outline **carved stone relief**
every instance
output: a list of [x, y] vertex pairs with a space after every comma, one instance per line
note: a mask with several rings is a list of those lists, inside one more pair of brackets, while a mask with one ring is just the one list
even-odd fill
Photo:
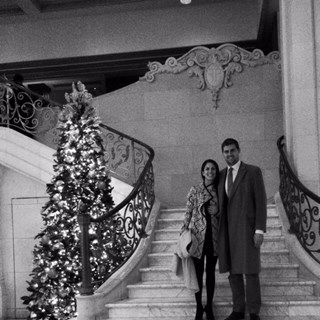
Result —
[[280, 54], [276, 51], [270, 53], [266, 56], [261, 50], [256, 49], [251, 52], [232, 44], [224, 44], [216, 48], [196, 47], [192, 49], [187, 53], [181, 57], [177, 59], [173, 57], [168, 58], [164, 64], [157, 62], [150, 62], [148, 66], [150, 70], [139, 80], [145, 80], [152, 83], [155, 79], [156, 74], [167, 73], [177, 74], [186, 71], [190, 77], [195, 76], [198, 78], [198, 82], [197, 87], [202, 90], [209, 89], [212, 94], [213, 107], [218, 108], [219, 93], [222, 87], [227, 88], [232, 85], [231, 76], [234, 72], [242, 72], [244, 66], [254, 67], [266, 64], [273, 64], [280, 72], [281, 68]]

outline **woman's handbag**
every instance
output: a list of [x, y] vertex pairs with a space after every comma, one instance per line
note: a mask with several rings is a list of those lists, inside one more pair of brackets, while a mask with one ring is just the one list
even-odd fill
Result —
[[190, 228], [191, 220], [190, 218], [190, 220], [187, 228], [181, 233], [177, 242], [177, 245], [173, 255], [172, 266], [172, 271], [176, 274], [178, 274], [181, 266], [181, 259], [185, 259], [191, 257], [194, 253], [198, 245], [198, 243], [196, 239], [192, 233], [192, 229]]
[[197, 241], [192, 232], [190, 228], [186, 229], [185, 229], [180, 236], [178, 242], [179, 249], [181, 253], [183, 258], [187, 258], [193, 255], [197, 247]]
[[176, 249], [173, 255], [172, 266], [171, 270], [178, 276], [183, 277], [186, 287], [191, 290], [195, 292], [199, 291], [199, 287], [196, 276], [195, 269], [192, 257], [192, 255], [195, 251], [198, 245], [196, 239], [193, 235], [191, 229], [185, 229], [180, 236], [177, 243]]

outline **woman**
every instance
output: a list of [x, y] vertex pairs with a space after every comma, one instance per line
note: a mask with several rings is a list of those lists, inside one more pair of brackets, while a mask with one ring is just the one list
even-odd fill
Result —
[[[215, 284], [215, 269], [217, 261], [217, 244], [219, 216], [217, 188], [219, 177], [219, 168], [217, 163], [211, 159], [206, 159], [201, 167], [201, 174], [203, 182], [191, 188], [188, 194], [187, 200], [186, 211], [181, 233], [187, 228], [191, 228], [192, 234], [197, 240], [198, 246], [195, 251], [192, 258], [194, 263], [200, 291], [195, 293], [196, 304], [197, 306], [195, 320], [202, 320], [204, 311], [206, 312], [207, 320], [214, 320], [212, 308], [212, 302], [214, 294]], [[202, 300], [203, 276], [204, 272], [205, 258], [206, 260], [206, 276], [207, 304], [203, 309]]]

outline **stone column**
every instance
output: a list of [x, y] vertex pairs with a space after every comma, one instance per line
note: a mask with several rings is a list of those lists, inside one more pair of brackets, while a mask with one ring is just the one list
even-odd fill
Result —
[[320, 153], [320, 148], [319, 141], [320, 135], [320, 66], [320, 0], [280, 0], [280, 49], [282, 57], [282, 69], [284, 116], [284, 123], [287, 148], [289, 159], [303, 184], [316, 194], [320, 194], [319, 181], [320, 163], [319, 165]]

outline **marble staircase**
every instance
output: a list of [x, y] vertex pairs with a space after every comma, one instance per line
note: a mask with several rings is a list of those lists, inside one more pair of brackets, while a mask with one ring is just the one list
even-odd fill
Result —
[[[158, 320], [194, 320], [195, 308], [195, 303], [193, 294], [183, 286], [183, 281], [174, 274], [171, 270], [172, 255], [177, 241], [184, 213], [183, 207], [177, 209], [163, 209], [159, 218], [151, 251], [148, 257], [148, 267], [140, 270], [141, 282], [128, 286], [128, 299], [106, 305], [109, 315], [108, 319], [127, 320], [149, 319]], [[261, 281], [263, 305], [261, 311], [261, 320], [320, 320], [320, 299], [314, 293], [315, 282], [307, 279], [302, 279], [299, 275], [299, 265], [292, 263], [290, 257], [290, 253], [286, 246], [278, 216], [274, 205], [268, 205], [268, 216], [267, 231], [261, 252], [262, 266]], [[225, 319], [232, 309], [231, 296], [227, 274], [219, 274], [217, 269], [216, 276], [216, 290], [214, 300], [214, 311], [216, 320]], [[205, 289], [204, 291], [204, 305], [205, 303]]]

